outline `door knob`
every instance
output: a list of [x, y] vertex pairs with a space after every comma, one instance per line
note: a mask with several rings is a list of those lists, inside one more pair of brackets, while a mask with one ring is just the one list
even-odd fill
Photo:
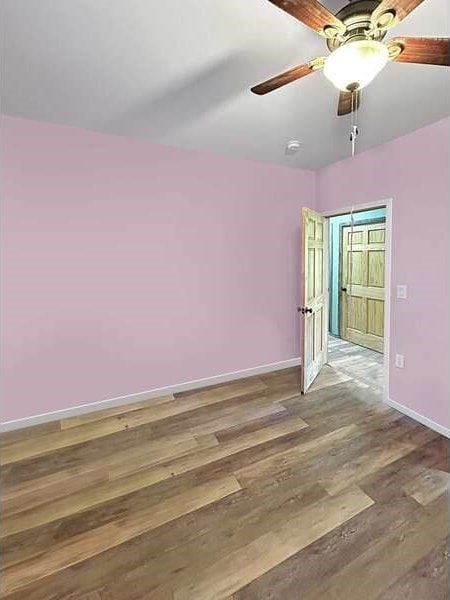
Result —
[[346, 287], [342, 287], [341, 290], [343, 292], [347, 292], [347, 288]]
[[303, 314], [313, 313], [313, 309], [308, 307], [303, 307], [298, 309], [300, 313], [301, 312]]

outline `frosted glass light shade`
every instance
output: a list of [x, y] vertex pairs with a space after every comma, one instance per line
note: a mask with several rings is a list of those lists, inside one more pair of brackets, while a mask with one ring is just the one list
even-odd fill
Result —
[[324, 68], [324, 74], [339, 90], [346, 91], [363, 88], [374, 79], [377, 74], [383, 69], [387, 62], [389, 57], [389, 53], [387, 48], [383, 43], [372, 40], [357, 40], [359, 41], [350, 42], [338, 48], [330, 54], [326, 61]]

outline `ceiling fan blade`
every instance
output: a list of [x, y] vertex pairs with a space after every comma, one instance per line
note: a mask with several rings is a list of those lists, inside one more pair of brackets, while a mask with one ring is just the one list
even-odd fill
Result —
[[425, 38], [419, 37], [415, 38], [405, 37], [398, 37], [391, 40], [388, 44], [388, 48], [393, 59], [398, 62], [426, 64], [450, 66], [450, 38]]
[[346, 29], [345, 25], [326, 8], [316, 0], [268, 0], [272, 3], [288, 13], [324, 37], [334, 37], [340, 33], [344, 33]]
[[411, 13], [416, 8], [425, 0], [382, 0], [372, 14], [371, 19], [372, 26], [377, 29], [389, 29], [396, 25]]
[[347, 92], [341, 91], [339, 97], [338, 107], [337, 112], [338, 116], [341, 116], [349, 114], [353, 112], [358, 108], [359, 108], [361, 95], [359, 89], [355, 92]]
[[302, 64], [276, 76], [251, 88], [252, 92], [258, 95], [263, 95], [310, 74], [322, 68], [325, 63], [325, 58], [320, 57], [312, 60], [308, 63]]

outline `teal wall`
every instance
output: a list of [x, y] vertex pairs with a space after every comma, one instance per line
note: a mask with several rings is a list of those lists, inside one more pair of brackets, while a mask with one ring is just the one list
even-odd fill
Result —
[[[330, 259], [330, 314], [329, 331], [334, 335], [339, 336], [339, 288], [340, 284], [339, 280], [340, 262], [340, 225], [351, 223], [350, 214], [333, 217], [329, 219]], [[354, 223], [385, 217], [386, 213], [385, 208], [354, 213]]]

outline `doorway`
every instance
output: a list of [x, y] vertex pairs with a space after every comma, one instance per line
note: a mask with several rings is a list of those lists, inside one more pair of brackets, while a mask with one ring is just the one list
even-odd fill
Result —
[[329, 249], [329, 286], [328, 363], [337, 372], [352, 378], [379, 391], [384, 388], [385, 312], [386, 246], [386, 206], [374, 209], [342, 214], [328, 217]]
[[351, 378], [382, 393], [388, 400], [389, 351], [391, 204], [391, 199], [378, 203], [323, 213], [304, 208], [302, 212], [302, 243], [301, 260], [302, 306], [297, 307], [300, 313], [301, 376], [300, 387], [302, 393], [328, 385], [333, 385], [333, 379], [347, 380]]

